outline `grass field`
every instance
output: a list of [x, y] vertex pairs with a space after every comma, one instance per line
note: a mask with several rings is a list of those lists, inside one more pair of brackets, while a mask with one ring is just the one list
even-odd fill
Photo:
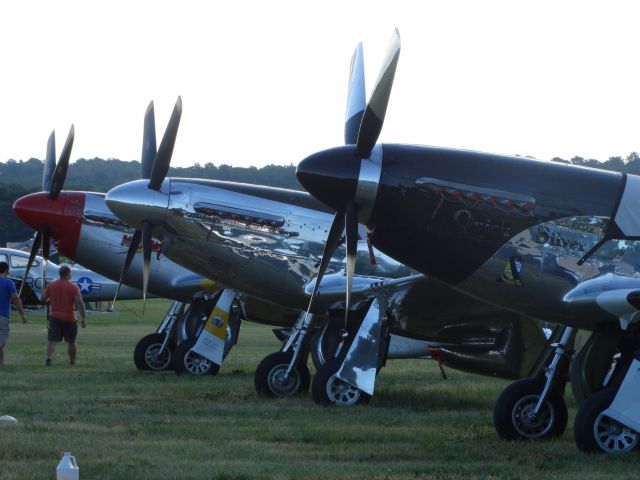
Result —
[[315, 407], [309, 395], [274, 401], [256, 397], [253, 386], [253, 372], [259, 360], [279, 347], [268, 326], [244, 323], [238, 346], [232, 351], [218, 376], [197, 378], [166, 373], [138, 372], [132, 362], [132, 349], [139, 338], [154, 330], [168, 303], [156, 299], [147, 305], [147, 315], [141, 316], [141, 302], [120, 302], [120, 314], [91, 314], [88, 327], [80, 332], [78, 363], [70, 367], [62, 344], [51, 367], [44, 367], [44, 315], [32, 313], [28, 325], [13, 322], [4, 367], [0, 368], [0, 415], [12, 415], [20, 421], [17, 425], [0, 424], [0, 479], [55, 479], [55, 468], [64, 451], [71, 451], [77, 458], [82, 479], [142, 479], [365, 478], [369, 479], [460, 478], [564, 478], [571, 479], [638, 478], [640, 456], [589, 456], [579, 453], [573, 442], [571, 427], [576, 403], [570, 398], [570, 428], [561, 439], [535, 444], [501, 442], [492, 425], [492, 404], [506, 382], [448, 370], [449, 380], [442, 380], [436, 364], [426, 361], [392, 361], [379, 377], [375, 396], [369, 406], [344, 409]]

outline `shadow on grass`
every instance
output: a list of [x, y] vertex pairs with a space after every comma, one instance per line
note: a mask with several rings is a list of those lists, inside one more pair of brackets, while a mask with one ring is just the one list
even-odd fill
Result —
[[472, 392], [441, 390], [417, 392], [409, 389], [395, 389], [393, 390], [381, 390], [376, 392], [372, 401], [372, 406], [379, 407], [404, 408], [413, 411], [422, 411], [443, 410], [447, 411], [472, 409], [477, 410], [484, 410], [493, 408], [495, 398], [485, 395], [478, 395], [478, 392]]

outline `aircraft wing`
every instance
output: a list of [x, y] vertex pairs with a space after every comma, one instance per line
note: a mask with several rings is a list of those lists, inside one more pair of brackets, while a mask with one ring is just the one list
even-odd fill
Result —
[[[415, 283], [424, 282], [427, 277], [421, 274], [415, 274], [404, 277], [393, 279], [388, 278], [357, 275], [353, 276], [352, 299], [352, 305], [356, 305], [358, 302], [367, 301], [374, 297], [380, 298], [390, 295]], [[346, 286], [346, 277], [343, 271], [331, 274], [327, 274], [322, 278], [317, 297], [325, 299], [324, 305], [335, 303], [330, 307], [337, 307], [339, 303], [344, 302]], [[311, 295], [315, 282], [315, 278], [305, 286], [305, 293]]]
[[640, 319], [640, 282], [635, 278], [621, 276], [609, 273], [600, 277], [580, 283], [563, 298], [567, 302], [577, 304], [595, 304], [608, 313], [618, 318], [622, 329], [626, 330], [629, 324]]

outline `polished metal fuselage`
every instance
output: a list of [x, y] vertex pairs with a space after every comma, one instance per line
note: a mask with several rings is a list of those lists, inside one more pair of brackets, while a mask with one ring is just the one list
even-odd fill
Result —
[[[95, 270], [112, 279], [118, 280], [133, 233], [132, 229], [117, 219], [106, 206], [103, 194], [87, 193], [77, 249], [74, 260]], [[215, 284], [171, 261], [162, 254], [160, 243], [154, 239], [149, 286], [149, 291], [152, 295], [187, 302], [199, 291], [215, 291]], [[122, 283], [138, 288], [142, 288], [142, 252], [136, 254]]]
[[[192, 270], [252, 296], [256, 296], [277, 304], [286, 305], [302, 310], [307, 308], [310, 293], [309, 282], [317, 272], [317, 265], [322, 256], [326, 238], [333, 216], [306, 194], [289, 190], [220, 183], [211, 184], [187, 180], [171, 180], [169, 201], [163, 225], [163, 250], [168, 257]], [[403, 265], [378, 253], [375, 266], [370, 264], [366, 242], [359, 242], [354, 294], [363, 289], [369, 289], [373, 284], [411, 276], [413, 283], [422, 277]], [[317, 301], [314, 305], [314, 312], [323, 313], [332, 308], [338, 308], [344, 299], [344, 247], [339, 247], [330, 264]]]
[[[106, 206], [103, 194], [86, 192], [84, 208], [79, 236], [73, 260], [88, 266], [117, 283], [134, 230], [120, 220]], [[152, 243], [153, 252], [150, 264], [150, 274], [148, 290], [150, 295], [185, 302], [191, 301], [196, 294], [214, 292], [223, 287], [220, 283], [196, 273], [174, 262], [164, 255], [161, 241], [154, 239]], [[256, 298], [250, 298], [245, 301], [245, 314], [249, 320], [280, 326], [291, 326], [295, 321], [297, 313], [288, 308], [268, 305]], [[122, 283], [137, 289], [142, 289], [142, 252], [139, 248]], [[142, 298], [141, 290], [136, 290], [139, 295], [133, 298]], [[113, 299], [115, 288], [108, 299]]]

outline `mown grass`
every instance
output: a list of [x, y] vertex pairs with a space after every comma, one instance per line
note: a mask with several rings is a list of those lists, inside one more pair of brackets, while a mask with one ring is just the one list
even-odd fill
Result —
[[[598, 479], [603, 478], [636, 478], [640, 459], [636, 454], [623, 457], [585, 456], [574, 447], [571, 428], [558, 440], [534, 444], [501, 442], [496, 435], [491, 421], [493, 401], [507, 382], [448, 371], [449, 379], [443, 381], [435, 364], [425, 361], [393, 361], [379, 376], [376, 394], [369, 406], [344, 409], [316, 407], [309, 396], [271, 401], [255, 396], [252, 373], [260, 360], [279, 346], [268, 327], [246, 323], [242, 328], [240, 341], [218, 376], [200, 378], [136, 371], [132, 361], [132, 349], [139, 338], [153, 330], [168, 304], [156, 299], [147, 305], [147, 316], [141, 317], [141, 303], [120, 302], [121, 313], [90, 315], [88, 328], [80, 331], [78, 364], [69, 366], [64, 348], [59, 349], [52, 367], [43, 366], [44, 316], [32, 313], [29, 325], [13, 324], [4, 367], [0, 369], [0, 415], [12, 415], [20, 421], [17, 425], [0, 424], [0, 479], [52, 479], [63, 451], [70, 451], [78, 458], [82, 479], [138, 479], [369, 478], [373, 479], [538, 478]], [[575, 414], [575, 403], [570, 399], [570, 424]]]

